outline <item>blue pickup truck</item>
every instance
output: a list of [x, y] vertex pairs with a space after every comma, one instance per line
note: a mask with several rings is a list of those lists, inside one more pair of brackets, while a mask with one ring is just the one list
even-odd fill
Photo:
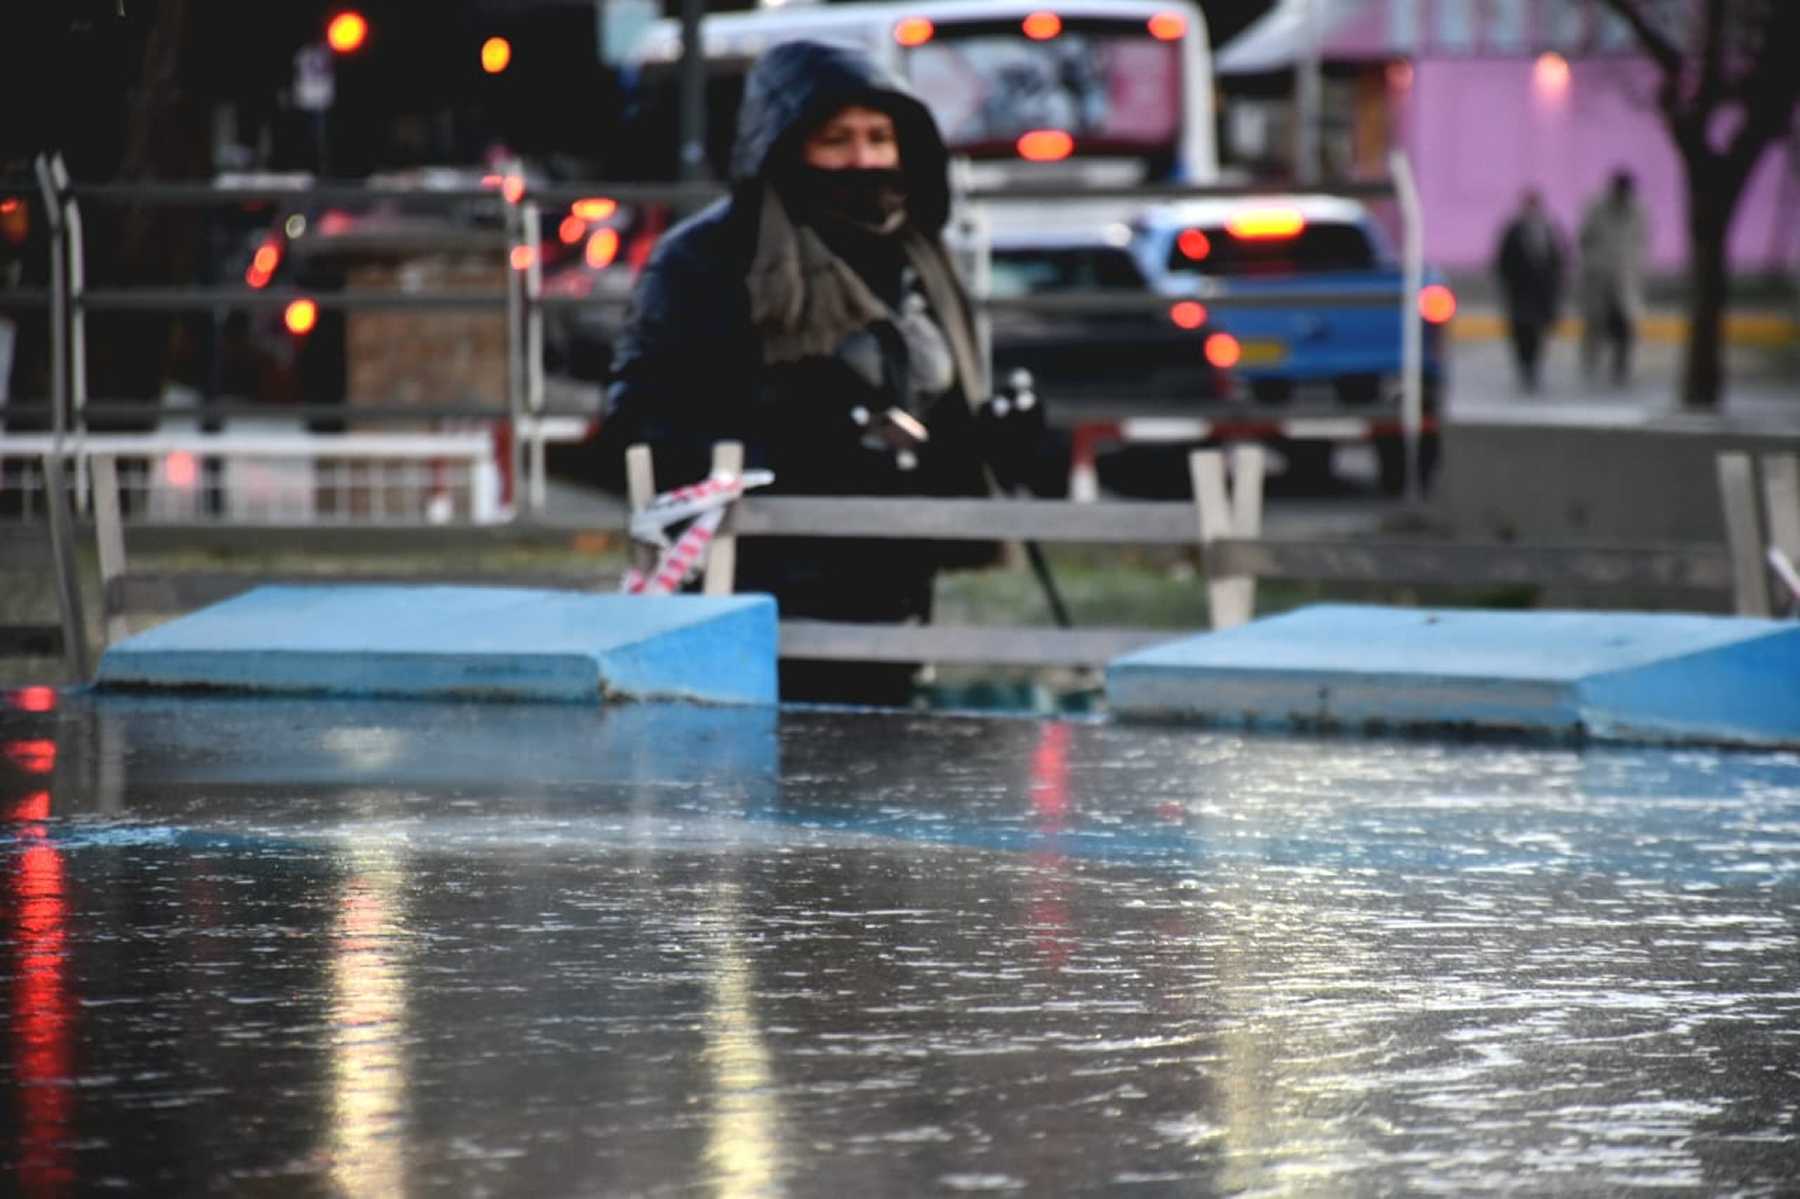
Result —
[[[1334, 196], [1286, 195], [1186, 201], [1154, 209], [1138, 220], [1132, 247], [1151, 286], [1163, 294], [1207, 300], [1273, 293], [1302, 297], [1295, 303], [1264, 307], [1215, 304], [1208, 309], [1209, 324], [1236, 337], [1240, 355], [1232, 367], [1235, 392], [1230, 436], [1267, 441], [1283, 455], [1290, 473], [1329, 473], [1333, 448], [1344, 440], [1369, 440], [1376, 446], [1383, 489], [1398, 494], [1405, 482], [1404, 442], [1400, 424], [1401, 318], [1399, 304], [1347, 304], [1340, 301], [1361, 294], [1394, 296], [1402, 287], [1402, 269], [1385, 233], [1359, 201]], [[1422, 479], [1429, 482], [1438, 458], [1437, 418], [1447, 381], [1444, 339], [1456, 299], [1441, 277], [1428, 270], [1417, 316], [1424, 324]], [[1316, 305], [1303, 301], [1308, 292], [1320, 296]]]

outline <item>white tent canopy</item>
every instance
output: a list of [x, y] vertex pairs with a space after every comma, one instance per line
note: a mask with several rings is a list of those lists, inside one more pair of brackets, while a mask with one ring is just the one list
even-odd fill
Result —
[[1216, 56], [1215, 69], [1219, 75], [1256, 74], [1293, 69], [1309, 34], [1308, 17], [1316, 28], [1310, 35], [1317, 38], [1327, 58], [1338, 57], [1331, 52], [1333, 37], [1368, 7], [1368, 0], [1281, 0], [1273, 9], [1230, 41]]

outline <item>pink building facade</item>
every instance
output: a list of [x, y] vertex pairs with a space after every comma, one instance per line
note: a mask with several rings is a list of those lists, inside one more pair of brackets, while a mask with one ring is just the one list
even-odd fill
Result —
[[[1427, 251], [1433, 261], [1455, 270], [1484, 266], [1491, 258], [1497, 231], [1527, 187], [1539, 188], [1564, 231], [1573, 233], [1588, 202], [1620, 166], [1634, 171], [1653, 229], [1652, 266], [1660, 274], [1679, 275], [1687, 257], [1685, 171], [1655, 106], [1658, 71], [1638, 52], [1630, 30], [1593, 0], [1283, 0], [1274, 13], [1220, 50], [1221, 80], [1229, 93], [1233, 78], [1290, 71], [1308, 13], [1317, 24], [1323, 58], [1335, 77], [1348, 71], [1374, 86], [1356, 88], [1357, 113], [1327, 113], [1327, 120], [1364, 131], [1356, 161], [1363, 172], [1382, 169], [1366, 131], [1383, 129], [1381, 141], [1407, 150], [1418, 178], [1427, 225]], [[1737, 273], [1800, 273], [1800, 133], [1795, 136], [1767, 151], [1740, 205], [1731, 238], [1732, 264]]]
[[[1532, 58], [1423, 58], [1416, 61], [1407, 87], [1404, 72], [1394, 72], [1394, 130], [1415, 163], [1427, 225], [1427, 249], [1434, 262], [1466, 268], [1489, 261], [1497, 230], [1527, 186], [1540, 189], [1559, 224], [1572, 235], [1589, 201], [1620, 166], [1633, 170], [1651, 222], [1653, 268], [1678, 274], [1687, 258], [1685, 169], [1653, 106], [1656, 71], [1647, 61], [1622, 57], [1569, 58], [1566, 79], [1554, 63], [1541, 70]], [[1800, 165], [1789, 145], [1773, 147], [1764, 158], [1742, 201], [1731, 235], [1732, 264], [1740, 273], [1793, 273], [1800, 262]]]

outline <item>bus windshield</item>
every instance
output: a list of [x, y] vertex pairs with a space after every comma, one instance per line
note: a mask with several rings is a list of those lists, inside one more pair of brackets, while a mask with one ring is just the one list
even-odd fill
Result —
[[952, 152], [973, 157], [1016, 156], [1026, 150], [1020, 139], [1028, 134], [1067, 134], [1041, 142], [1043, 158], [1058, 158], [1073, 154], [1153, 155], [1172, 151], [1182, 126], [1179, 43], [1154, 39], [1142, 21], [1070, 20], [1051, 37], [1027, 38], [1017, 21], [944, 25], [905, 54], [906, 71], [914, 90], [928, 103]]

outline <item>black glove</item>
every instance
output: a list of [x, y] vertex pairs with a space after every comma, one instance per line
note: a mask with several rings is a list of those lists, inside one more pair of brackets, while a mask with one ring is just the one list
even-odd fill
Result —
[[1004, 387], [977, 408], [976, 415], [976, 436], [984, 459], [1002, 488], [1010, 492], [1026, 486], [1033, 476], [1046, 436], [1045, 406], [1035, 392], [1032, 376], [1028, 370], [1016, 369], [1010, 374]]

